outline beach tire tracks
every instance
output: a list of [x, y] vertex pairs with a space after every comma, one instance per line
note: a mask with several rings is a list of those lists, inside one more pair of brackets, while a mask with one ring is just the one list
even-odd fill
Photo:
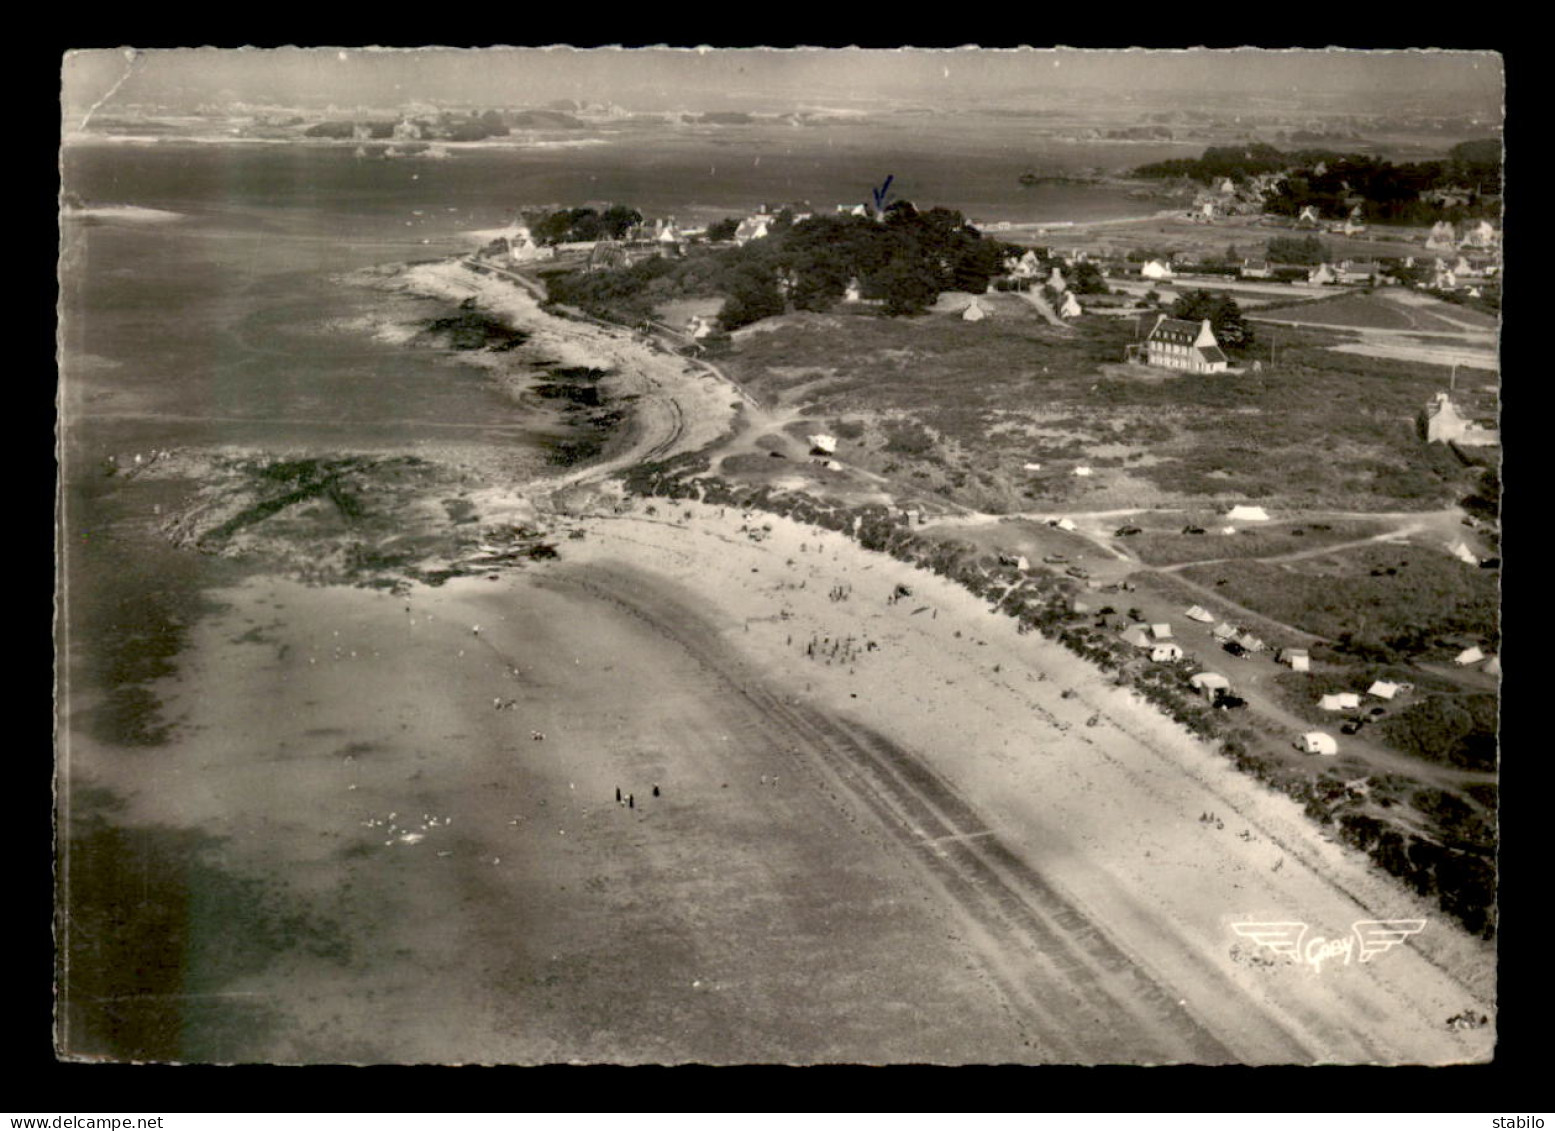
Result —
[[767, 688], [759, 674], [749, 672], [696, 610], [628, 567], [593, 565], [582, 569], [557, 571], [536, 581], [544, 586], [575, 587], [619, 606], [677, 644], [701, 666], [710, 682], [721, 683], [762, 719], [766, 738], [817, 770], [836, 794], [867, 814], [941, 895], [962, 929], [959, 934], [999, 988], [1000, 996], [1046, 1060], [1062, 1062], [1227, 1063], [1240, 1059], [1159, 980], [1138, 955], [1130, 953], [1005, 842], [958, 792], [910, 751], [859, 724], [783, 698]]

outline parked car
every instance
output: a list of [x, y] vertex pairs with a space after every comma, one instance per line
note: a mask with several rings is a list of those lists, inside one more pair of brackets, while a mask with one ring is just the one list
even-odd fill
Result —
[[1222, 691], [1215, 698], [1213, 706], [1217, 709], [1225, 710], [1242, 708], [1246, 707], [1247, 702], [1244, 698]]
[[1228, 640], [1223, 645], [1224, 650], [1236, 657], [1244, 659], [1248, 658], [1249, 654], [1245, 648], [1234, 640]]
[[1189, 525], [1183, 528], [1182, 533], [1186, 535], [1202, 535], [1206, 533], [1205, 528]]
[[1087, 579], [1091, 576], [1087, 571], [1078, 566], [1069, 566], [1065, 571], [1067, 575], [1079, 579]]
[[1115, 536], [1122, 537], [1137, 535], [1143, 532], [1140, 527], [1132, 525], [1126, 525], [1119, 528], [1115, 531]]
[[1049, 564], [1060, 564], [1068, 562], [1067, 556], [1055, 553], [1044, 556], [1043, 561]]

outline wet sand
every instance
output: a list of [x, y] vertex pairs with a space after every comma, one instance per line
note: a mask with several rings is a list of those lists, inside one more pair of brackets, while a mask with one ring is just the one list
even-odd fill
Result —
[[[210, 836], [212, 865], [255, 882], [337, 943], [323, 949], [284, 929], [252, 944], [265, 952], [219, 989], [263, 1010], [242, 1034], [184, 1032], [183, 1055], [308, 1062], [624, 1062], [1449, 1063], [1489, 1058], [1494, 1031], [1452, 1032], [1443, 1022], [1465, 1008], [1492, 1011], [1491, 953], [1316, 831], [1293, 803], [1268, 793], [1096, 672], [945, 582], [788, 520], [661, 502], [657, 512], [580, 519], [558, 562], [399, 596], [261, 580], [218, 594], [229, 610], [197, 624], [180, 675], [158, 688], [178, 729], [169, 745], [130, 758], [76, 741], [68, 751], [70, 780], [114, 792], [126, 826], [192, 828]], [[1426, 931], [1366, 964], [1252, 965], [1230, 922], [1295, 918], [1334, 938], [1360, 918], [1427, 918]], [[888, 604], [898, 581], [914, 594]]]

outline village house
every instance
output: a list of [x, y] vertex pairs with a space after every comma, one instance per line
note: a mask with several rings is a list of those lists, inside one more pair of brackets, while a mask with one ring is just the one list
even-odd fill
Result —
[[1494, 429], [1482, 427], [1461, 414], [1452, 400], [1449, 392], [1441, 390], [1423, 410], [1419, 423], [1426, 442], [1456, 443], [1465, 446], [1486, 446], [1499, 444], [1499, 433]]
[[1425, 244], [1427, 249], [1442, 251], [1454, 249], [1457, 245], [1457, 238], [1452, 224], [1444, 220], [1434, 224]]
[[734, 235], [734, 241], [738, 246], [743, 246], [753, 240], [765, 238], [775, 217], [763, 213], [759, 213], [742, 220], [737, 226]]
[[1171, 264], [1157, 260], [1151, 260], [1144, 263], [1140, 270], [1141, 276], [1147, 279], [1156, 280], [1170, 279], [1174, 276]]
[[1156, 367], [1191, 373], [1225, 372], [1229, 364], [1227, 357], [1219, 347], [1208, 318], [1198, 323], [1173, 318], [1161, 313], [1144, 341], [1145, 364]]
[[1239, 273], [1242, 278], [1259, 278], [1264, 279], [1272, 277], [1272, 269], [1266, 259], [1259, 258], [1257, 259], [1246, 259], [1242, 262]]
[[1078, 317], [1084, 312], [1073, 292], [1065, 292], [1058, 310], [1058, 314], [1065, 319], [1070, 319]]
[[1324, 263], [1313, 268], [1307, 273], [1306, 286], [1321, 286], [1335, 283], [1337, 278], [1334, 272], [1329, 268], [1328, 264]]
[[1035, 278], [1040, 272], [1042, 262], [1035, 250], [1029, 249], [1018, 257], [1013, 257], [1006, 261], [1006, 272], [1009, 277], [1015, 279], [1028, 279]]

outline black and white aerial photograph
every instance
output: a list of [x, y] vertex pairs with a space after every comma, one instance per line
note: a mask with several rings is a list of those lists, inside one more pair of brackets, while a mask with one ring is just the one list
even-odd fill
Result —
[[1501, 558], [1501, 334], [1505, 64], [1498, 52], [1448, 49], [1129, 48], [92, 47], [60, 55], [54, 630], [53, 1056], [60, 1062], [214, 1065], [1478, 1065], [1496, 1055]]

